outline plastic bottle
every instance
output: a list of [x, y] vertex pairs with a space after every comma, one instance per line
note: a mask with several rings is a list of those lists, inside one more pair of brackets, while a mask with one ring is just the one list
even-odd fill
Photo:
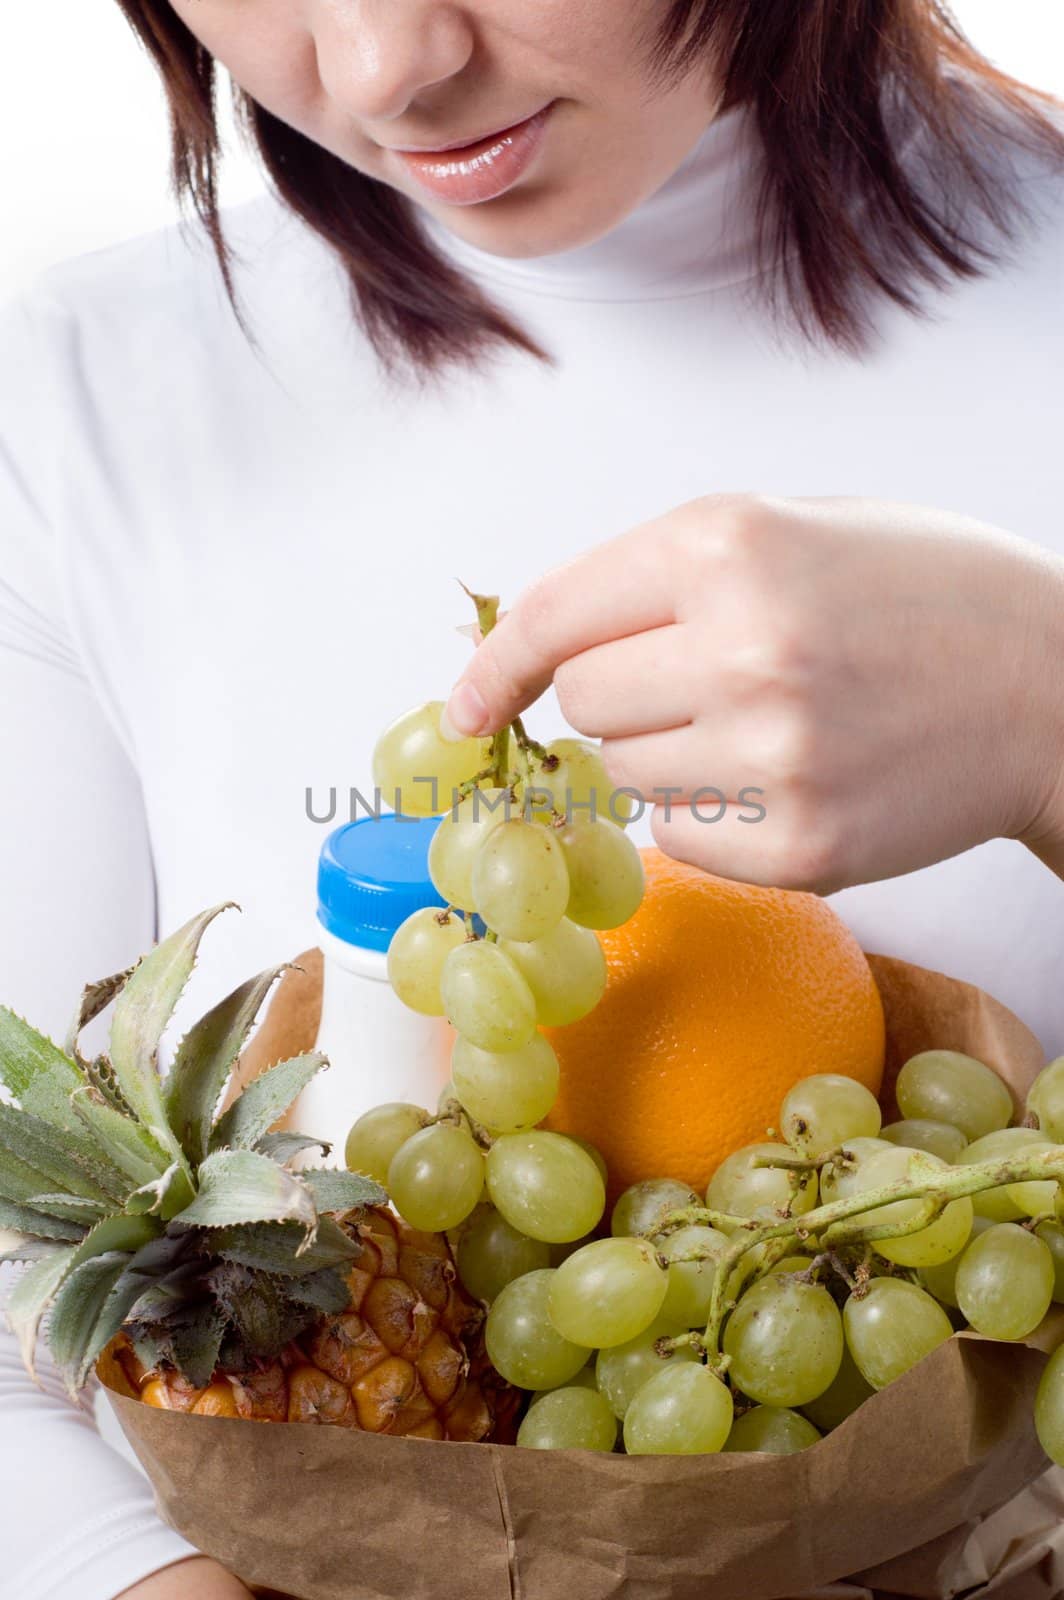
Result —
[[440, 818], [382, 817], [364, 817], [333, 832], [322, 847], [318, 878], [319, 943], [324, 957], [322, 1011], [316, 1047], [329, 1057], [330, 1066], [318, 1074], [301, 1096], [296, 1120], [299, 1130], [331, 1141], [334, 1161], [342, 1165], [345, 1139], [353, 1122], [368, 1109], [385, 1102], [406, 1101], [435, 1111], [440, 1093], [449, 1078], [454, 1032], [444, 1018], [422, 1016], [400, 1002], [388, 982], [386, 953], [393, 933], [410, 914], [426, 906], [444, 904], [428, 877], [427, 852]]

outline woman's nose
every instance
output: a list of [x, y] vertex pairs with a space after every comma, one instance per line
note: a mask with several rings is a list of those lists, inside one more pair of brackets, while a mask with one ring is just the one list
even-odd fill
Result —
[[364, 123], [392, 121], [403, 115], [422, 92], [463, 71], [475, 48], [475, 34], [467, 6], [446, 0], [320, 0], [314, 31], [320, 81], [333, 102]]

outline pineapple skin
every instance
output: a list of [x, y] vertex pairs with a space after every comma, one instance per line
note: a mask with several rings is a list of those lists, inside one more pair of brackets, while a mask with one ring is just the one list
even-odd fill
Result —
[[514, 1442], [521, 1395], [497, 1375], [487, 1359], [482, 1339], [483, 1309], [462, 1292], [447, 1239], [413, 1229], [384, 1207], [355, 1210], [338, 1221], [360, 1247], [360, 1255], [344, 1277], [352, 1297], [347, 1311], [323, 1317], [270, 1361], [246, 1372], [215, 1372], [206, 1388], [196, 1388], [172, 1368], [145, 1369], [123, 1334], [114, 1342], [103, 1370], [114, 1374], [116, 1365], [133, 1395], [152, 1408], [269, 1423], [289, 1422], [346, 1427], [389, 1436], [470, 1442]]

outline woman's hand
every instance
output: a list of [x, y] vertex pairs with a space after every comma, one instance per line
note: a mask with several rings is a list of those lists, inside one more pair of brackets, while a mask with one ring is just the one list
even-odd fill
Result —
[[917, 508], [854, 500], [789, 500], [717, 496], [698, 499], [550, 571], [521, 595], [477, 650], [448, 706], [450, 721], [461, 732], [495, 732], [554, 682], [562, 711], [575, 730], [603, 740], [605, 762], [616, 786], [636, 788], [653, 805], [652, 831], [662, 850], [726, 877], [823, 893], [916, 869], [1000, 835], [1021, 839], [1064, 876], [1064, 563], [1035, 547], [962, 518]]
[[119, 1600], [251, 1600], [251, 1592], [235, 1577], [224, 1568], [207, 1557], [194, 1557], [162, 1569], [123, 1592]]

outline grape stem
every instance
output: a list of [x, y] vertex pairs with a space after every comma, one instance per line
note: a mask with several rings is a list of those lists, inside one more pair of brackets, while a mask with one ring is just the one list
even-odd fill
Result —
[[[740, 1219], [693, 1206], [670, 1213], [654, 1228], [657, 1236], [693, 1224], [724, 1225], [734, 1236], [717, 1261], [704, 1344], [712, 1371], [722, 1375], [720, 1342], [723, 1325], [731, 1304], [727, 1295], [734, 1273], [750, 1250], [769, 1241], [785, 1240], [802, 1244], [814, 1238], [829, 1251], [843, 1244], [871, 1243], [888, 1238], [900, 1238], [926, 1228], [952, 1201], [1017, 1183], [1048, 1181], [1064, 1182], [1064, 1146], [940, 1171], [926, 1171], [917, 1178], [903, 1178], [881, 1188], [841, 1198], [796, 1217], [781, 1217], [777, 1223]], [[914, 1214], [898, 1223], [876, 1224], [866, 1221], [866, 1214], [896, 1202], [911, 1200], [924, 1202]]]

